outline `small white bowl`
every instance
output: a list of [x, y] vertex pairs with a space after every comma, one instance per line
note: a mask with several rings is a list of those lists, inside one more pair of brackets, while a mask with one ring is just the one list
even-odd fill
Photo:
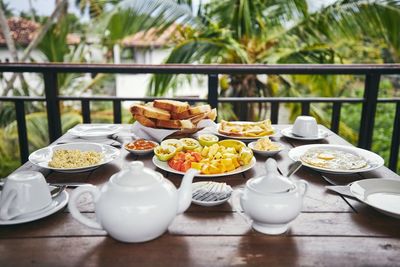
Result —
[[156, 146], [150, 149], [142, 150], [140, 150], [130, 149], [125, 146], [130, 143], [132, 142], [126, 143], [124, 143], [123, 146], [126, 150], [133, 154], [143, 156], [141, 155], [146, 155], [151, 153], [153, 152], [155, 147], [159, 145], [158, 143], [150, 140], [145, 140], [148, 141], [156, 145]]
[[256, 153], [263, 156], [273, 156], [277, 154], [283, 150], [285, 149], [284, 145], [278, 142], [273, 142], [271, 143], [279, 145], [279, 149], [277, 150], [272, 150], [268, 151], [255, 149], [255, 145], [257, 141], [254, 141], [248, 144], [249, 149], [250, 148]]
[[[196, 204], [197, 205], [210, 207], [208, 206], [214, 206], [222, 204], [229, 200], [233, 191], [231, 187], [228, 185], [226, 185], [226, 189], [228, 193], [226, 197], [222, 199], [211, 201], [203, 201], [192, 198], [192, 203]], [[197, 182], [192, 184], [192, 192], [193, 192], [198, 188], [203, 186], [210, 182]]]

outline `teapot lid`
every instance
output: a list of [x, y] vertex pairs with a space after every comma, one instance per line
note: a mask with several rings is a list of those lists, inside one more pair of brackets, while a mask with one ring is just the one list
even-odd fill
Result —
[[144, 167], [143, 162], [139, 161], [134, 161], [126, 165], [127, 168], [123, 170], [116, 174], [113, 178], [113, 182], [121, 186], [132, 187], [136, 187], [145, 186], [160, 181], [161, 175], [158, 173], [148, 168]]
[[287, 192], [295, 187], [293, 183], [288, 178], [283, 176], [278, 173], [277, 168], [277, 164], [275, 160], [270, 158], [265, 162], [265, 166], [267, 173], [266, 175], [249, 180], [248, 186], [253, 190], [263, 194], [264, 193], [282, 193]]

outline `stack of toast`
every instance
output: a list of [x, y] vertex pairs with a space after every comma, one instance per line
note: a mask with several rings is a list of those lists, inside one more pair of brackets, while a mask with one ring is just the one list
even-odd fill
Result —
[[153, 128], [176, 129], [192, 129], [197, 127], [198, 122], [204, 119], [208, 119], [215, 120], [217, 115], [216, 109], [211, 109], [210, 105], [207, 104], [198, 106], [190, 106], [187, 102], [159, 99], [161, 100], [155, 100], [146, 104], [136, 104], [131, 107], [130, 110], [135, 119], [144, 126]]

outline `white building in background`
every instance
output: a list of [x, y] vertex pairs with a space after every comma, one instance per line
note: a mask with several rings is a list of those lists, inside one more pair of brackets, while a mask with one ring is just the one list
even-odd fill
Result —
[[[174, 25], [167, 29], [159, 36], [154, 29], [146, 32], [140, 32], [126, 38], [120, 44], [114, 47], [113, 55], [115, 64], [162, 64], [165, 60], [171, 51], [172, 41], [178, 28]], [[115, 89], [110, 87], [109, 93], [122, 97], [141, 97], [146, 96], [152, 74], [139, 74], [135, 75], [119, 74], [115, 74]], [[36, 35], [41, 25], [28, 19], [12, 17], [8, 21], [11, 33], [18, 48], [18, 53], [21, 58], [24, 50]], [[185, 82], [180, 83], [176, 91], [168, 90], [168, 96], [175, 96], [206, 97], [207, 93], [207, 77], [203, 75], [192, 76], [191, 83]], [[88, 47], [85, 54], [85, 61], [89, 63], [102, 63], [106, 61], [106, 54], [99, 38], [95, 36], [86, 36], [85, 42]], [[12, 59], [7, 47], [4, 37], [0, 28], [0, 62], [11, 62]], [[31, 85], [31, 88], [40, 88], [41, 79], [35, 74], [28, 74], [24, 74], [25, 80]], [[43, 62], [47, 61], [46, 57], [38, 50], [33, 50], [31, 54], [30, 58], [37, 62]], [[74, 34], [68, 34], [67, 39], [68, 44], [72, 46], [77, 45], [81, 43], [81, 38]], [[8, 80], [11, 77], [12, 73], [3, 73]], [[82, 79], [90, 79], [90, 75], [85, 75]], [[5, 85], [4, 82], [0, 87], [0, 94]], [[78, 96], [83, 93], [76, 91], [74, 95]], [[124, 101], [123, 105], [128, 106], [132, 104]], [[17, 78], [15, 85], [18, 87], [19, 81]]]
[[[131, 63], [138, 64], [161, 64], [165, 61], [172, 49], [172, 41], [176, 31], [176, 26], [173, 25], [160, 35], [156, 34], [155, 30], [150, 30], [145, 33], [140, 32], [123, 40], [121, 44], [114, 47], [114, 62], [118, 64], [122, 63], [127, 64]], [[116, 95], [123, 97], [141, 97], [146, 96], [149, 85], [152, 76], [148, 74], [126, 75], [128, 74], [118, 74], [116, 77]], [[183, 80], [179, 85], [176, 91], [169, 90], [166, 96], [182, 96], [199, 97], [204, 98], [207, 94], [207, 77], [204, 75], [192, 75], [191, 83]], [[124, 104], [129, 105], [130, 103]]]

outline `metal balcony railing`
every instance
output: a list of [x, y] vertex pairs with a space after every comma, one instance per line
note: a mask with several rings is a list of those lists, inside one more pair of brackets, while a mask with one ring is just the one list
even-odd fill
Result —
[[[334, 132], [338, 133], [342, 103], [362, 103], [362, 109], [359, 134], [358, 146], [365, 149], [371, 148], [377, 103], [392, 103], [396, 104], [395, 118], [393, 124], [393, 133], [391, 137], [391, 146], [389, 168], [396, 171], [399, 153], [400, 131], [400, 98], [378, 98], [378, 94], [381, 75], [400, 75], [400, 64], [387, 64], [373, 65], [369, 64], [345, 65], [319, 65], [311, 64], [303, 65], [299, 64], [281, 65], [188, 65], [184, 64], [170, 65], [85, 64], [45, 63], [1, 63], [0, 72], [9, 72], [20, 73], [24, 72], [41, 73], [44, 79], [45, 97], [0, 97], [0, 101], [12, 101], [15, 105], [19, 137], [20, 154], [22, 163], [26, 161], [29, 155], [25, 116], [24, 101], [44, 101], [46, 104], [49, 134], [50, 142], [61, 136], [61, 126], [60, 101], [71, 100], [81, 101], [83, 122], [90, 123], [90, 101], [111, 101], [113, 105], [113, 115], [115, 123], [121, 123], [121, 101], [152, 101], [154, 97], [138, 98], [116, 97], [82, 97], [62, 96], [58, 95], [57, 80], [58, 73], [93, 73], [146, 74], [150, 73], [167, 74], [202, 74], [208, 76], [208, 99], [190, 98], [179, 98], [179, 100], [197, 102], [207, 102], [213, 107], [217, 107], [218, 103], [229, 102], [240, 102], [247, 103], [266, 102], [271, 104], [271, 120], [274, 124], [278, 123], [279, 103], [301, 103], [302, 114], [309, 114], [311, 103], [332, 103], [332, 113], [331, 128]], [[364, 94], [362, 98], [314, 97], [305, 98], [281, 97], [259, 97], [255, 98], [243, 97], [218, 97], [218, 74], [296, 74], [319, 75], [365, 75]]]

